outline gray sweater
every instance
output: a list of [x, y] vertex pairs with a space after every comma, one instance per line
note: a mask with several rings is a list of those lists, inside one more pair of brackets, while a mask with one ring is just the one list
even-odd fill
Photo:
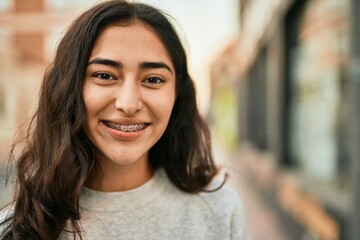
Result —
[[[229, 186], [225, 186], [218, 191], [210, 193], [190, 194], [180, 191], [171, 183], [163, 170], [158, 170], [152, 179], [140, 187], [126, 192], [106, 193], [84, 189], [80, 200], [83, 234], [86, 240], [112, 239], [161, 240], [224, 240], [228, 239], [245, 240], [250, 240], [246, 224], [243, 206], [238, 196]], [[221, 181], [215, 181], [208, 187], [213, 188], [219, 185]]]
[[[219, 190], [211, 193], [190, 194], [180, 191], [171, 183], [163, 170], [158, 170], [152, 179], [143, 185], [135, 189], [123, 192], [105, 193], [84, 188], [80, 198], [81, 218], [80, 222], [83, 239], [90, 240], [134, 239], [139, 240], [244, 240], [251, 240], [247, 228], [243, 206], [236, 192], [226, 185]], [[65, 230], [60, 239], [74, 239]], [[210, 184], [209, 188], [214, 188], [222, 182], [215, 180]]]

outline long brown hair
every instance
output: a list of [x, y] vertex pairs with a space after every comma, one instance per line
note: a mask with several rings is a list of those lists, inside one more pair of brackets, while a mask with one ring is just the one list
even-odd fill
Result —
[[17, 144], [11, 150], [10, 160], [17, 161], [17, 179], [13, 213], [11, 218], [7, 219], [8, 227], [3, 239], [58, 239], [62, 231], [68, 228], [81, 238], [78, 222], [81, 218], [79, 210], [79, 195], [95, 162], [94, 147], [85, 134], [82, 127], [86, 114], [82, 93], [83, 83], [89, 58], [94, 44], [101, 31], [111, 24], [123, 22], [140, 21], [155, 30], [169, 53], [176, 71], [176, 99], [168, 126], [162, 137], [150, 150], [150, 163], [154, 168], [163, 167], [173, 184], [182, 190], [191, 193], [205, 191], [205, 187], [217, 172], [211, 153], [210, 133], [197, 108], [194, 84], [188, 72], [186, 54], [179, 38], [171, 24], [163, 13], [148, 5], [117, 0], [99, 4], [85, 12], [73, 23], [59, 44], [54, 61], [44, 75], [37, 111], [29, 126], [27, 135], [23, 142], [25, 144], [19, 157], [15, 159], [14, 154]]

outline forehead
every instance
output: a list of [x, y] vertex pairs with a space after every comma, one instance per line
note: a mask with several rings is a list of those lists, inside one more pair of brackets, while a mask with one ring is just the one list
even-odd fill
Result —
[[148, 26], [140, 22], [132, 22], [125, 24], [114, 24], [107, 27], [100, 33], [93, 47], [91, 55], [93, 56], [97, 54], [108, 54], [112, 55], [119, 54], [129, 54], [146, 57], [153, 57], [166, 58], [170, 60], [170, 56], [168, 51], [162, 41], [159, 37], [155, 30]]

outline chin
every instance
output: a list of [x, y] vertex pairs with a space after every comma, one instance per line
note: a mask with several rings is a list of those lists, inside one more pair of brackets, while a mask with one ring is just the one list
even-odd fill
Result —
[[[133, 154], [129, 155], [123, 153], [119, 153], [115, 157], [113, 153], [112, 156], [107, 157], [108, 160], [120, 166], [127, 166], [136, 164], [137, 165], [142, 163], [143, 162], [148, 160], [147, 156], [148, 156], [147, 154], [131, 155]], [[120, 156], [122, 157], [119, 157]]]

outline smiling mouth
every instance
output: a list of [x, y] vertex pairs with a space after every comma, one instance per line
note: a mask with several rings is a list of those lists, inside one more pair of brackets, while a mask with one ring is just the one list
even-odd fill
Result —
[[110, 128], [125, 132], [135, 132], [140, 131], [144, 129], [149, 125], [148, 123], [132, 124], [119, 124], [107, 121], [102, 121], [103, 124]]

